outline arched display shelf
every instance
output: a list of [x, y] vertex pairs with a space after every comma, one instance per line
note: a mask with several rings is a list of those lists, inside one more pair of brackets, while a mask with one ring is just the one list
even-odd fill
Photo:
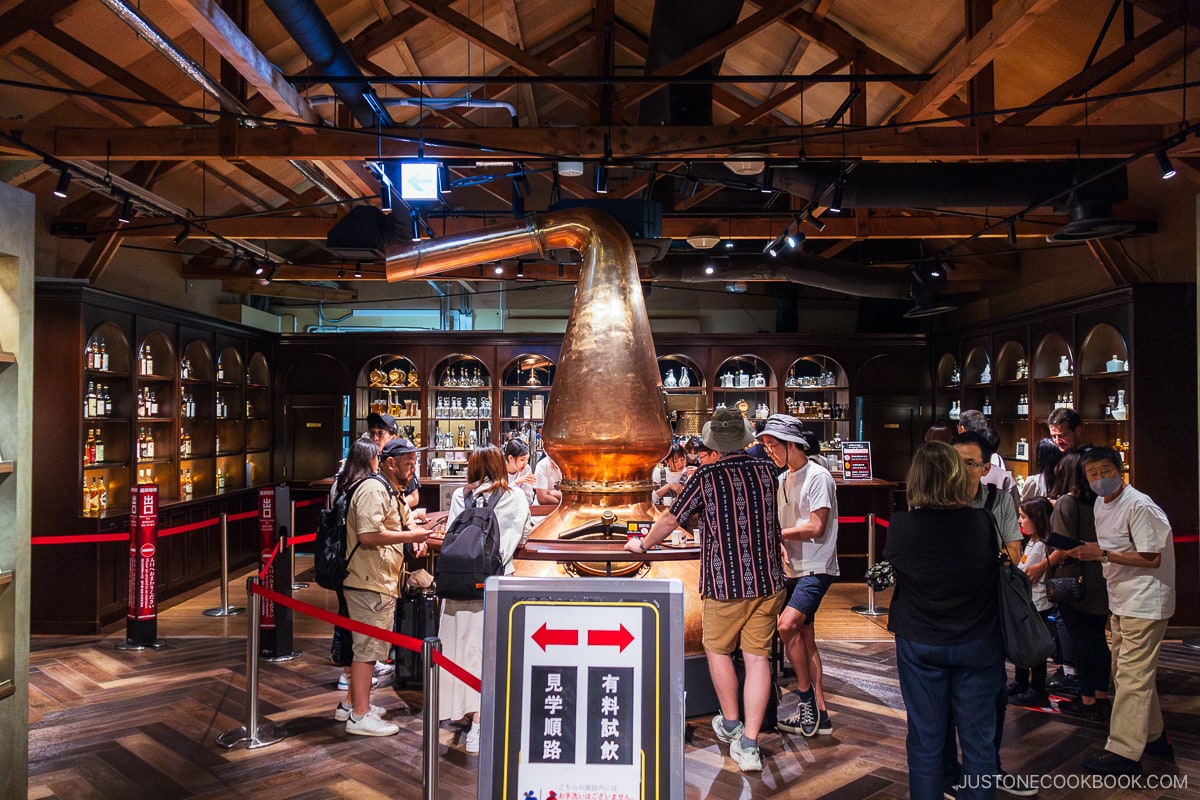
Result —
[[1093, 327], [1084, 337], [1079, 356], [1079, 373], [1084, 376], [1106, 375], [1128, 371], [1128, 347], [1124, 336], [1113, 325], [1101, 323]]
[[981, 347], [973, 347], [966, 355], [961, 375], [962, 383], [968, 386], [974, 386], [979, 385], [986, 386], [991, 384], [993, 380], [991, 359], [987, 351]]
[[179, 366], [180, 386], [178, 415], [180, 428], [178, 446], [182, 485], [180, 494], [186, 499], [186, 482], [190, 477], [193, 496], [213, 493], [220, 488], [215, 476], [215, 396], [214, 392], [215, 366], [212, 353], [207, 343], [194, 339], [184, 347]]
[[1028, 364], [1025, 350], [1021, 343], [1014, 341], [1006, 341], [1001, 345], [996, 359], [993, 379], [1000, 384], [1025, 383], [1028, 377]]
[[1050, 333], [1043, 337], [1035, 348], [1032, 368], [1032, 376], [1035, 380], [1042, 379], [1065, 379], [1073, 376], [1075, 359], [1071, 347], [1064, 337], [1057, 333]]
[[131, 419], [137, 414], [137, 404], [131, 400], [131, 347], [123, 331], [113, 323], [105, 322], [95, 328], [86, 340], [84, 358], [83, 450], [81, 484], [81, 511], [86, 516], [103, 516], [112, 508], [116, 514], [127, 512], [129, 505], [129, 466], [131, 462]]
[[465, 354], [450, 354], [437, 363], [432, 372], [432, 383], [427, 392], [429, 468], [431, 477], [460, 477], [465, 475], [467, 456], [473, 447], [493, 441], [493, 405], [492, 376], [484, 363], [476, 357]]
[[138, 346], [133, 416], [135, 420], [133, 451], [138, 467], [137, 484], [154, 483], [159, 486], [159, 495], [162, 500], [177, 500], [181, 498], [177, 456], [178, 438], [175, 426], [175, 411], [177, 399], [176, 381], [178, 362], [174, 345], [168, 336], [160, 331], [152, 331]]
[[366, 361], [357, 376], [355, 414], [357, 423], [355, 430], [365, 430], [369, 413], [388, 413], [397, 420], [398, 434], [415, 441], [419, 440], [422, 429], [421, 389], [422, 382], [416, 362], [406, 354], [377, 354]]
[[517, 437], [525, 442], [533, 455], [531, 462], [536, 463], [543, 453], [541, 433], [547, 405], [557, 366], [553, 360], [543, 354], [525, 353], [513, 359], [501, 369], [502, 387], [498, 411], [500, 436], [499, 441]]
[[713, 409], [725, 406], [737, 406], [747, 418], [765, 418], [776, 411], [777, 388], [774, 374], [765, 360], [753, 354], [742, 354], [726, 358], [716, 370], [713, 386]]
[[[254, 352], [247, 361], [245, 396], [245, 463], [243, 479], [246, 487], [254, 486], [270, 480], [271, 421], [272, 407], [270, 390], [271, 384], [271, 369], [264, 353]], [[227, 488], [226, 476], [222, 475], [222, 489]]]
[[939, 359], [936, 374], [936, 383], [939, 390], [945, 391], [958, 389], [960, 385], [957, 357], [950, 353], [944, 353]]
[[700, 367], [690, 358], [681, 354], [667, 354], [657, 357], [660, 384], [668, 393], [703, 392], [706, 387], [706, 379]]
[[846, 371], [836, 359], [820, 354], [811, 354], [797, 359], [789, 366], [783, 389], [783, 411], [799, 418], [830, 424], [817, 431], [825, 442], [849, 438], [849, 383]]

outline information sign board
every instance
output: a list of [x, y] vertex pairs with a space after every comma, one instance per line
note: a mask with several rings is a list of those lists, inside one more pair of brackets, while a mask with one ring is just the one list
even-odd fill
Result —
[[842, 455], [843, 479], [850, 480], [872, 480], [873, 474], [871, 459], [870, 442], [842, 442]]
[[589, 578], [583, 579], [489, 578], [485, 587], [484, 662], [478, 798], [490, 800], [683, 800], [683, 584], [678, 580]]

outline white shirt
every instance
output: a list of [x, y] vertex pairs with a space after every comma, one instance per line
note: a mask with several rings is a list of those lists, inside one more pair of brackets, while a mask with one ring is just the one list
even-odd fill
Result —
[[1170, 524], [1165, 514], [1147, 494], [1127, 485], [1110, 504], [1101, 497], [1094, 505], [1097, 541], [1101, 549], [1121, 553], [1161, 553], [1161, 562], [1158, 568], [1135, 567], [1108, 563], [1103, 568], [1108, 588], [1109, 608], [1114, 615], [1156, 620], [1170, 619], [1175, 610], [1175, 568], [1173, 538]]
[[561, 471], [548, 455], [543, 455], [538, 462], [534, 472], [535, 478], [535, 488], [548, 491], [556, 489], [556, 484], [562, 480], [562, 476]]
[[[522, 484], [516, 487], [525, 497], [527, 501], [527, 505], [533, 505], [536, 501], [536, 496], [534, 488], [532, 484]], [[516, 480], [533, 473], [527, 463], [522, 469], [515, 473], [508, 473], [508, 479], [510, 486], [514, 484]]]
[[804, 467], [796, 471], [787, 471], [778, 476], [779, 490], [777, 498], [778, 516], [781, 527], [790, 528], [807, 522], [813, 512], [825, 508], [829, 510], [824, 531], [819, 537], [809, 540], [784, 539], [783, 543], [787, 558], [784, 565], [787, 577], [795, 577], [810, 574], [825, 574], [836, 576], [840, 575], [837, 554], [838, 513], [835, 481], [827, 469], [810, 458]]
[[[1023, 572], [1027, 572], [1034, 566], [1047, 560], [1047, 554], [1045, 542], [1030, 540], [1026, 546], [1021, 558], [1019, 566]], [[1053, 605], [1048, 598], [1046, 584], [1046, 576], [1044, 572], [1042, 578], [1036, 582], [1032, 583], [1032, 597], [1035, 607], [1040, 611], [1049, 610]]]
[[[525, 538], [532, 526], [529, 506], [518, 489], [510, 486], [497, 502], [494, 511], [500, 534], [498, 548], [504, 567], [504, 575], [512, 574], [514, 570], [512, 562], [515, 551]], [[465, 486], [454, 490], [446, 523], [448, 527], [465, 508]], [[490, 497], [491, 484], [484, 484], [475, 493]]]

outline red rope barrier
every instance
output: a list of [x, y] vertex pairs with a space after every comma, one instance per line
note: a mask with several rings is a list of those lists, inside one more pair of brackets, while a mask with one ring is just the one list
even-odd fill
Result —
[[866, 516], [855, 516], [849, 517], [839, 516], [837, 520], [840, 526], [841, 524], [866, 523]]
[[80, 535], [62, 536], [37, 536], [31, 537], [31, 544], [35, 545], [56, 544], [66, 544], [128, 541], [130, 532], [126, 532], [111, 534]]
[[269, 556], [258, 577], [259, 581], [264, 581], [268, 572], [271, 568], [273, 562], [280, 552], [282, 544], [282, 538], [276, 541], [274, 548]]
[[887, 519], [879, 517], [876, 517], [876, 524], [880, 526], [885, 528], [889, 527], [889, 523]]
[[306, 534], [294, 537], [289, 540], [290, 545], [304, 544], [307, 543], [314, 542], [317, 534], [314, 532], [312, 533]]
[[[355, 632], [376, 638], [414, 652], [421, 652], [423, 643], [418, 639], [358, 622], [306, 603], [285, 596], [259, 584], [251, 584], [251, 591], [275, 602], [312, 617]], [[476, 692], [481, 692], [481, 679], [435, 650], [433, 661]]]
[[215, 525], [219, 522], [219, 518], [213, 518], [202, 521], [169, 528], [160, 529], [158, 533], [159, 537], [169, 536]]
[[227, 522], [239, 521], [247, 519], [257, 518], [259, 512], [255, 509], [250, 511], [237, 513], [238, 514], [227, 515]]
[[324, 505], [327, 501], [327, 497], [316, 497], [301, 501], [295, 501], [294, 506], [298, 508], [310, 506], [319, 504]]

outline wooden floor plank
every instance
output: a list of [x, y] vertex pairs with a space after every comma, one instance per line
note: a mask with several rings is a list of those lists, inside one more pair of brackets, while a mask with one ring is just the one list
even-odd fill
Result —
[[[31, 648], [29, 797], [40, 800], [93, 798], [311, 800], [419, 797], [423, 785], [420, 693], [381, 687], [372, 696], [402, 728], [397, 736], [375, 739], [350, 736], [332, 715], [341, 693], [334, 688], [338, 669], [326, 663], [329, 625], [297, 618], [295, 648], [306, 652], [302, 658], [278, 664], [259, 663], [259, 720], [284, 725], [288, 734], [281, 743], [257, 750], [218, 748], [216, 736], [245, 723], [245, 621], [213, 623], [199, 612], [219, 604], [214, 586], [166, 609], [160, 617], [160, 633], [168, 643], [162, 651], [116, 652], [123, 628], [102, 637], [34, 637]], [[833, 734], [810, 739], [772, 731], [760, 736], [766, 767], [761, 774], [740, 774], [705, 718], [688, 721], [685, 751], [685, 797], [690, 799], [849, 800], [906, 797], [905, 716], [896, 673], [895, 652], [883, 618], [866, 618], [848, 611], [849, 604], [863, 602], [861, 586], [835, 584], [817, 620]], [[1046, 789], [1042, 800], [1098, 800], [1110, 797], [1200, 799], [1200, 653], [1168, 641], [1160, 662], [1160, 695], [1179, 759], [1175, 766], [1146, 758], [1147, 770], [1193, 777], [1186, 789], [1137, 793], [1103, 790]], [[1105, 725], [1014, 707], [1007, 714], [1003, 757], [1006, 768], [1028, 774], [1077, 775], [1083, 756], [1105, 743]], [[442, 799], [473, 797], [478, 759], [462, 751], [465, 728], [447, 724], [439, 729]], [[304, 601], [330, 606], [330, 592], [306, 591]], [[795, 709], [795, 695], [784, 695], [782, 714]]]

